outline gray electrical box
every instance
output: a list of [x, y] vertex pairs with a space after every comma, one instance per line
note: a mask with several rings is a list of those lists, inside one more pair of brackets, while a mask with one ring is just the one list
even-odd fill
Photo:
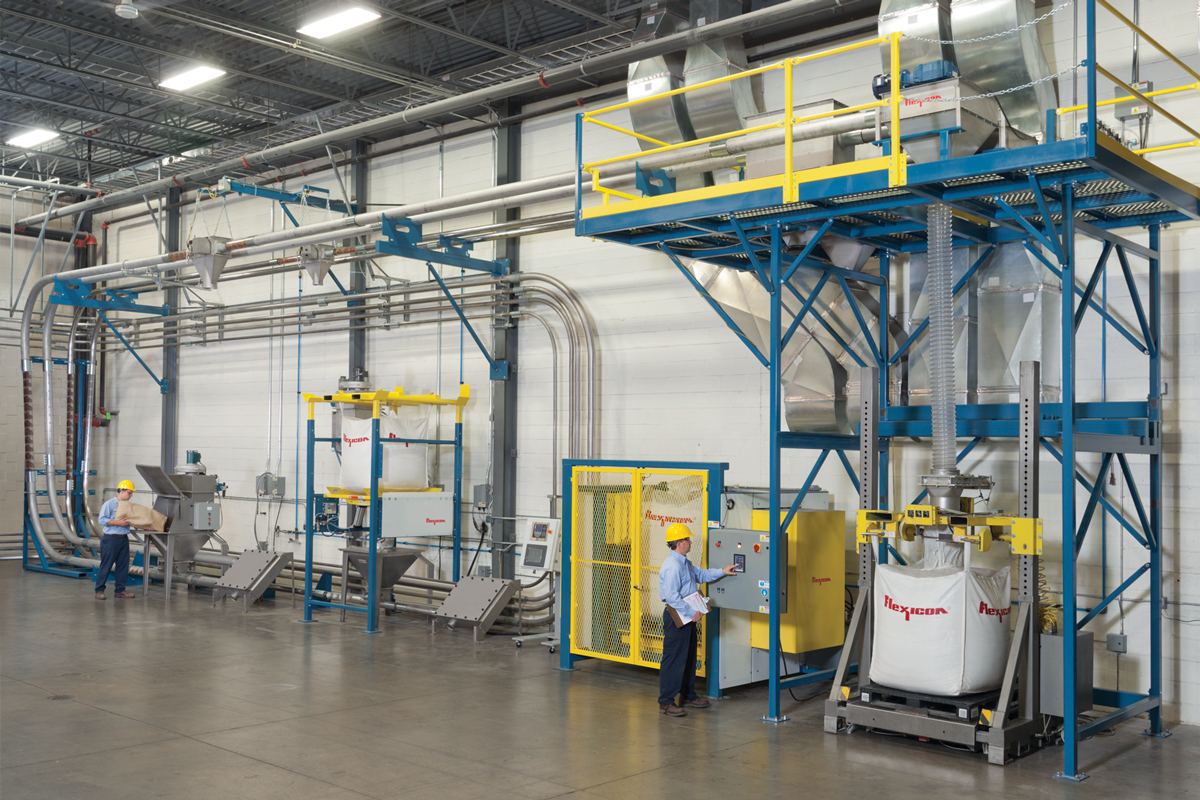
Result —
[[[1063, 688], [1064, 638], [1058, 635], [1041, 634], [1040, 712], [1047, 715], [1062, 717], [1064, 704]], [[1078, 632], [1077, 637], [1076, 688], [1076, 712], [1081, 713], [1093, 709], [1094, 659], [1093, 632]]]
[[196, 502], [193, 506], [193, 531], [217, 531], [221, 526], [221, 507], [219, 503], [213, 502]]
[[473, 486], [473, 506], [477, 508], [483, 508], [487, 506], [489, 502], [490, 492], [490, 485], [486, 484], [478, 484]]
[[385, 538], [404, 538], [439, 536], [451, 536], [453, 532], [453, 492], [395, 492], [383, 495], [383, 505], [381, 513], [381, 536]]
[[708, 546], [707, 563], [711, 565], [725, 565], [733, 563], [736, 573], [710, 585], [708, 591], [710, 605], [721, 608], [752, 612], [762, 612], [768, 605], [770, 570], [770, 551], [766, 532], [732, 528], [711, 528], [708, 533]]
[[[1130, 100], [1119, 102], [1114, 105], [1114, 112], [1117, 119], [1123, 122], [1130, 122], [1144, 117], [1149, 118], [1153, 113], [1153, 109], [1139, 98], [1131, 96], [1123, 87], [1115, 87], [1115, 97], [1131, 97]], [[1132, 85], [1134, 89], [1143, 94], [1153, 91], [1153, 83], [1149, 81], [1142, 81]]]
[[256, 492], [259, 497], [264, 497], [281, 498], [285, 496], [286, 480], [285, 476], [277, 476], [269, 472], [256, 476]]

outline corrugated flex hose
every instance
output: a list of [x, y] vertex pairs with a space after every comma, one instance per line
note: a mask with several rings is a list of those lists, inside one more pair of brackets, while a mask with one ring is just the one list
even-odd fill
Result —
[[948, 205], [934, 204], [929, 207], [927, 216], [928, 236], [928, 274], [930, 321], [930, 354], [932, 397], [932, 469], [934, 473], [957, 473], [955, 444], [956, 430], [956, 401], [954, 361], [952, 210]]

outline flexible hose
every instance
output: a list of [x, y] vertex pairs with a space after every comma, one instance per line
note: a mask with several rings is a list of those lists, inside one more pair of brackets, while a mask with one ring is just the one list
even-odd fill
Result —
[[952, 227], [952, 209], [945, 204], [934, 204], [929, 207], [927, 218], [928, 232], [928, 274], [930, 321], [930, 361], [932, 392], [932, 468], [934, 473], [957, 474], [955, 445], [956, 431], [956, 400], [954, 362], [953, 279]]

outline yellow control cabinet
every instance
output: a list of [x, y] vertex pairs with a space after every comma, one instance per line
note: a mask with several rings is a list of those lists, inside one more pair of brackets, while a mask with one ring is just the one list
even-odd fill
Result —
[[[789, 528], [788, 576], [789, 580], [787, 611], [782, 615], [780, 633], [782, 652], [800, 653], [843, 645], [845, 628], [845, 513], [841, 511], [813, 511], [803, 510], [798, 512]], [[753, 613], [751, 617], [751, 647], [769, 649], [769, 620], [767, 614]], [[768, 530], [769, 510], [753, 510], [752, 515], [753, 530]]]

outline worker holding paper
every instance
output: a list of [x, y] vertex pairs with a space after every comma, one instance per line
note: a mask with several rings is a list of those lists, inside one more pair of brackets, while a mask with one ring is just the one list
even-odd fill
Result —
[[696, 695], [695, 678], [697, 651], [697, 623], [707, 611], [706, 598], [699, 595], [698, 584], [713, 581], [735, 573], [733, 564], [720, 569], [700, 569], [686, 559], [692, 545], [690, 529], [681, 522], [667, 527], [666, 542], [671, 551], [659, 570], [659, 598], [665, 603], [663, 652], [660, 668], [660, 688], [659, 705], [661, 713], [676, 717], [686, 715], [684, 708], [676, 704], [676, 695], [682, 695], [682, 705], [695, 708], [709, 708], [710, 702]]

